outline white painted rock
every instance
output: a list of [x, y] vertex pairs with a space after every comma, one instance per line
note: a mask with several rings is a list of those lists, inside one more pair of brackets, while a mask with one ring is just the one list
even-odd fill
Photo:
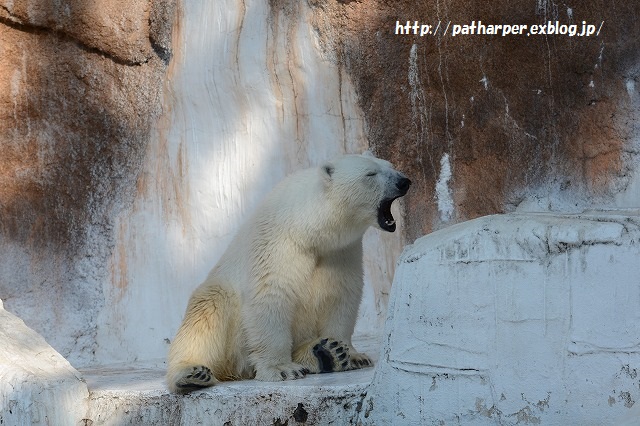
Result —
[[545, 214], [515, 214], [484, 217], [447, 228], [420, 239], [404, 250], [395, 276], [380, 361], [360, 419], [365, 424], [567, 424], [596, 425], [609, 424], [633, 413], [629, 410], [640, 397], [640, 221], [637, 212], [621, 211], [564, 216]]
[[23, 321], [14, 315], [4, 310], [0, 300], [0, 425], [71, 425], [82, 424], [88, 409], [88, 390], [79, 373], [37, 333], [26, 326]]

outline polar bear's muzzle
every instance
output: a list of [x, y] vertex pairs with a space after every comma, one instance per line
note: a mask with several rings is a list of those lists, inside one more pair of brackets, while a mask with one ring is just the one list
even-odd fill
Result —
[[394, 232], [396, 228], [396, 223], [391, 211], [391, 207], [394, 200], [405, 195], [411, 185], [411, 181], [405, 177], [400, 177], [396, 183], [396, 192], [393, 196], [382, 200], [378, 208], [378, 223], [381, 229], [390, 232]]

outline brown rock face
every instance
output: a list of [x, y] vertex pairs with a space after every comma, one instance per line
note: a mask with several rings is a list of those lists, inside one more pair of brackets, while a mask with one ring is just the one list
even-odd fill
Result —
[[[68, 327], [68, 335], [90, 336], [86, 319], [78, 321], [73, 313], [96, 304], [102, 290], [99, 280], [112, 242], [111, 224], [114, 216], [132, 195], [146, 145], [160, 108], [162, 84], [169, 59], [173, 6], [172, 2], [104, 2], [95, 5], [82, 1], [59, 2], [9, 1], [0, 2], [0, 247], [5, 255], [0, 271], [0, 297], [6, 300], [8, 309], [18, 308], [28, 322], [53, 328]], [[25, 290], [14, 285], [38, 276], [48, 277], [39, 285], [32, 285], [27, 291], [45, 294], [44, 300], [69, 307], [65, 314], [36, 306], [40, 297], [19, 298]], [[79, 344], [70, 336], [67, 343], [54, 342], [64, 352]], [[20, 267], [10, 264], [25, 255], [31, 261]]]
[[35, 0], [0, 1], [0, 16], [4, 23], [24, 30], [52, 32], [58, 35], [74, 41], [85, 50], [92, 50], [110, 58], [116, 62], [132, 65], [146, 63], [156, 54], [167, 56], [170, 41], [171, 27], [175, 3], [171, 1], [137, 1], [113, 0], [106, 2], [89, 2], [82, 0], [70, 0], [62, 2], [43, 2]]
[[[489, 2], [475, 1], [416, 2], [379, 0], [342, 2], [315, 1], [317, 20], [314, 24], [333, 48], [355, 82], [361, 107], [366, 115], [370, 142], [379, 155], [391, 160], [415, 179], [415, 183], [406, 200], [409, 240], [444, 225], [442, 212], [438, 211], [435, 188], [442, 175], [442, 156], [448, 155], [452, 174], [448, 184], [454, 207], [453, 216], [444, 222], [452, 222], [513, 209], [526, 196], [541, 187], [558, 194], [584, 194], [584, 198], [571, 202], [579, 208], [624, 188], [633, 156], [630, 140], [638, 135], [634, 119], [638, 114], [636, 82], [640, 73], [640, 2], [614, 3], [596, 0], [572, 4], [534, 1]], [[452, 35], [454, 25], [470, 25], [473, 21], [491, 24], [524, 24], [529, 30], [533, 24], [575, 24], [580, 35], [584, 22], [600, 31], [599, 35], [569, 37], [565, 34], [513, 35]], [[441, 27], [431, 35], [395, 35], [397, 22], [404, 26], [407, 21]]]

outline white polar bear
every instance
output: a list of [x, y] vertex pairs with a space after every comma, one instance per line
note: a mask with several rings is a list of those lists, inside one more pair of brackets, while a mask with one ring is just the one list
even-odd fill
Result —
[[365, 155], [345, 155], [316, 168], [307, 169], [291, 175], [277, 185], [243, 226], [215, 267], [191, 296], [183, 322], [169, 350], [167, 380], [171, 392], [183, 393], [213, 385], [218, 381], [251, 378], [267, 381], [276, 381], [299, 378], [307, 374], [354, 369], [373, 364], [370, 359], [353, 348], [351, 341], [363, 288], [362, 236], [368, 227], [374, 224], [385, 231], [394, 232], [396, 225], [390, 210], [393, 200], [406, 194], [411, 182], [386, 161]]

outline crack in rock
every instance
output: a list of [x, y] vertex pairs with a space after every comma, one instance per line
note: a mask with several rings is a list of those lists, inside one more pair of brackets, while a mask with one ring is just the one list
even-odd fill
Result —
[[[22, 18], [14, 14], [4, 5], [0, 5], [0, 23], [16, 30], [36, 34], [51, 34], [61, 40], [71, 41], [84, 51], [100, 55], [118, 64], [128, 66], [139, 66], [147, 64], [151, 59], [153, 55], [148, 55], [138, 59], [134, 59], [90, 45], [67, 31], [61, 29], [53, 28], [24, 21]], [[153, 51], [157, 55], [166, 63], [167, 52], [159, 52], [157, 48], [151, 46]], [[148, 43], [152, 44], [150, 38]]]

